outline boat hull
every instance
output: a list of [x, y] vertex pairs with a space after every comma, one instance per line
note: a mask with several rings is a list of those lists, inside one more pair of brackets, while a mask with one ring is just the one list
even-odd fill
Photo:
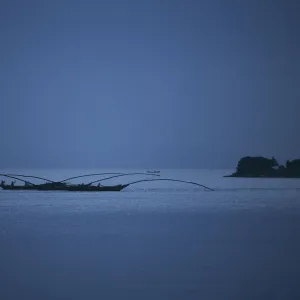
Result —
[[120, 191], [127, 187], [128, 185], [126, 184], [124, 185], [106, 186], [71, 186], [67, 188], [68, 191], [79, 192], [96, 192], [115, 191]]
[[63, 186], [42, 186], [35, 185], [37, 186], [12, 186], [8, 185], [4, 186], [0, 186], [5, 190], [26, 190], [47, 191], [61, 191], [82, 192], [105, 192], [120, 191], [127, 187], [128, 185], [124, 184], [126, 185], [105, 186], [89, 186], [85, 185]]

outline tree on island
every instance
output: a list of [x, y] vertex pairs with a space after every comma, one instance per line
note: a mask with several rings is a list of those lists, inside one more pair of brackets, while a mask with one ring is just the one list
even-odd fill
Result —
[[291, 175], [291, 176], [300, 177], [300, 159], [296, 159], [291, 161], [288, 160], [286, 163], [286, 169], [287, 173]]
[[243, 157], [238, 163], [236, 173], [241, 175], [254, 176], [270, 175], [275, 172], [275, 167], [278, 167], [278, 163], [276, 159], [273, 157], [270, 159], [259, 156], [260, 157], [254, 157], [246, 156], [248, 157]]

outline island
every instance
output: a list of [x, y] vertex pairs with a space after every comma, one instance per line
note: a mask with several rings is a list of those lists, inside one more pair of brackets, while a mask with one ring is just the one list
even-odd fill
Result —
[[296, 159], [291, 161], [288, 160], [284, 166], [278, 164], [277, 160], [273, 156], [271, 159], [260, 156], [250, 157], [252, 156], [247, 156], [240, 159], [237, 165], [236, 170], [233, 174], [224, 176], [225, 177], [241, 177], [264, 178], [300, 178], [300, 159]]

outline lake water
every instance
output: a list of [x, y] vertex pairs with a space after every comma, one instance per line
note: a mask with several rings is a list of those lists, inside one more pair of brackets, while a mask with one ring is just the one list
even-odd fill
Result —
[[[210, 192], [192, 185], [175, 182], [145, 182], [130, 186], [121, 192], [109, 193], [88, 193], [16, 191], [0, 191], [0, 299], [64, 299], [231, 299], [300, 299], [300, 179], [250, 179], [222, 178], [222, 175], [229, 174], [233, 170], [162, 170], [161, 176], [198, 182], [216, 190]], [[22, 173], [50, 178], [56, 180], [79, 174], [103, 172], [142, 172], [143, 170], [1, 170], [1, 173]], [[106, 184], [125, 183], [146, 177], [139, 175], [130, 177], [121, 177], [109, 180]]]

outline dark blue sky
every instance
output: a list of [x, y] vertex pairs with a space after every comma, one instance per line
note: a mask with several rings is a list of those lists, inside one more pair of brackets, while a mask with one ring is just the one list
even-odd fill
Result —
[[289, 158], [299, 157], [300, 105], [300, 1], [253, 0], [245, 1], [208, 0], [204, 1], [175, 0], [169, 1], [116, 0], [107, 1], [1, 0], [0, 5], [0, 97], [1, 101], [0, 122], [2, 130], [0, 154], [0, 167], [205, 167], [220, 168], [233, 167], [242, 155], [256, 155], [275, 156], [282, 162]]

